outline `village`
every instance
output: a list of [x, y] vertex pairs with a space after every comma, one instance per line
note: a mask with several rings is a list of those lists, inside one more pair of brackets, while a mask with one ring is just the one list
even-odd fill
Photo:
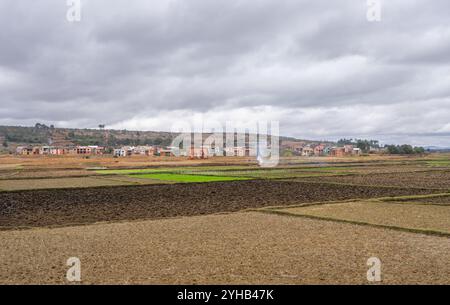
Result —
[[[95, 145], [89, 146], [79, 146], [65, 147], [45, 145], [29, 145], [27, 146], [17, 146], [15, 153], [18, 155], [53, 155], [57, 156], [66, 155], [92, 156], [99, 155], [112, 155], [116, 157], [149, 156], [174, 157], [185, 157], [202, 159], [211, 157], [222, 156], [247, 157], [257, 155], [256, 147], [251, 145], [228, 147], [221, 149], [213, 145], [191, 146], [187, 151], [180, 151], [178, 147], [166, 147], [145, 145], [137, 146], [123, 146], [119, 148], [109, 148]], [[357, 156], [362, 154], [362, 150], [352, 145], [334, 146], [326, 144], [309, 144], [302, 142], [282, 141], [280, 149], [283, 154], [289, 154], [297, 156], [310, 157], [330, 156], [334, 157]], [[380, 150], [370, 150], [374, 153]]]

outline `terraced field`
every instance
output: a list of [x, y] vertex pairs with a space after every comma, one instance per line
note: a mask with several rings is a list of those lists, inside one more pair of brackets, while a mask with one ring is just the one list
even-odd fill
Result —
[[217, 160], [190, 162], [181, 160], [166, 162], [125, 159], [119, 160], [46, 159], [40, 164], [36, 158], [0, 158], [7, 163], [0, 164], [0, 260], [0, 283], [67, 283], [65, 258], [77, 255], [82, 261], [84, 283], [276, 284], [366, 283], [367, 259], [373, 256], [379, 257], [383, 264], [383, 283], [392, 284], [434, 283], [450, 284], [450, 222], [450, 172], [446, 164], [448, 156], [432, 156], [424, 158], [378, 157], [339, 159], [292, 158], [283, 159], [278, 168], [264, 169], [256, 167], [253, 161], [235, 159], [231, 162], [217, 164]]

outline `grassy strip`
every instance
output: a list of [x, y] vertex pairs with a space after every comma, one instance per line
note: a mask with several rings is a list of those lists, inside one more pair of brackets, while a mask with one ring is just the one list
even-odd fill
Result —
[[[170, 170], [164, 169], [120, 169], [118, 170], [101, 170], [95, 171], [95, 173], [105, 175], [111, 175], [130, 174], [139, 174], [154, 173], [167, 172], [171, 172]], [[173, 169], [172, 172], [174, 171]]]
[[71, 178], [95, 178], [99, 178], [102, 176], [100, 175], [92, 175], [82, 174], [81, 175], [77, 175], [57, 176], [46, 176], [26, 177], [22, 177], [0, 178], [0, 181], [23, 180], [39, 180], [52, 179]]
[[437, 166], [450, 167], [450, 160], [435, 160], [433, 161], [426, 161], [426, 164], [429, 166]]
[[449, 204], [441, 203], [424, 202], [412, 201], [371, 201], [373, 202], [377, 202], [391, 204], [395, 204], [412, 205], [416, 205], [433, 206], [449, 206]]
[[118, 174], [138, 174], [143, 173], [141, 174], [150, 173], [179, 173], [187, 171], [199, 172], [206, 171], [233, 171], [240, 170], [244, 171], [251, 170], [257, 170], [259, 167], [249, 166], [199, 166], [181, 167], [177, 167], [172, 167], [148, 168], [115, 169], [105, 170], [96, 170], [95, 172], [99, 174], [107, 175]]
[[226, 181], [249, 180], [251, 178], [238, 177], [216, 176], [197, 175], [177, 174], [162, 173], [156, 174], [128, 175], [131, 177], [147, 179], [152, 179], [170, 181], [189, 183], [198, 182], [207, 182]]
[[183, 174], [197, 175], [214, 176], [220, 176], [224, 175], [232, 177], [245, 177], [257, 179], [278, 179], [301, 178], [331, 176], [347, 175], [347, 173], [320, 172], [316, 171], [312, 172], [294, 171], [289, 171], [281, 170], [283, 171], [271, 172], [263, 170], [259, 171], [235, 171], [231, 172], [221, 171], [212, 171], [190, 172], [183, 172]]
[[400, 201], [398, 202], [405, 201], [409, 201], [417, 199], [424, 199], [433, 198], [446, 197], [450, 196], [450, 192], [446, 193], [431, 194], [423, 195], [410, 195], [406, 196], [390, 197], [385, 197], [377, 198], [377, 200], [386, 202], [393, 201]]
[[296, 171], [303, 171], [307, 172], [312, 171], [327, 171], [346, 170], [350, 170], [350, 168], [342, 167], [304, 167], [298, 168], [294, 167], [270, 168], [264, 168], [245, 166], [227, 167], [229, 166], [206, 167], [202, 167], [184, 167], [162, 168], [148, 168], [126, 169], [97, 170], [93, 171], [99, 174], [117, 174], [160, 173], [165, 172], [169, 173], [190, 171], [197, 172], [206, 172], [210, 171], [215, 172], [232, 172], [236, 171], [249, 173], [253, 171], [258, 172], [273, 172]]
[[262, 209], [260, 210], [256, 210], [262, 213], [274, 214], [284, 216], [299, 217], [317, 220], [321, 220], [342, 223], [367, 226], [371, 227], [388, 229], [405, 232], [437, 236], [444, 237], [450, 237], [450, 233], [441, 231], [422, 229], [406, 228], [402, 227], [376, 224], [364, 222], [348, 220], [333, 218], [299, 214], [295, 214], [283, 211], [277, 210], [266, 210]]
[[330, 201], [310, 202], [303, 203], [290, 205], [272, 206], [268, 206], [261, 208], [253, 208], [242, 210], [248, 212], [266, 210], [273, 210], [286, 209], [293, 208], [306, 207], [320, 205], [331, 204], [348, 203], [355, 202], [359, 202], [367, 200], [368, 199], [346, 199], [348, 200]]
[[108, 181], [115, 181], [120, 182], [125, 184], [123, 185], [142, 185], [144, 184], [137, 182], [139, 181], [129, 181], [120, 179], [120, 177], [124, 177], [122, 176], [118, 176], [118, 178], [114, 177], [96, 176], [96, 178], [101, 179]]

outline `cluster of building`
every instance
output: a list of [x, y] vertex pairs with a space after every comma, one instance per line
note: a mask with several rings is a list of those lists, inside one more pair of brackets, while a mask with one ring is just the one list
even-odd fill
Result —
[[136, 155], [141, 155], [150, 156], [157, 155], [158, 153], [158, 148], [151, 146], [124, 146], [124, 147], [116, 149], [113, 150], [113, 155], [119, 157], [131, 156]]
[[206, 158], [216, 156], [223, 156], [225, 152], [226, 156], [238, 156], [243, 157], [252, 155], [254, 149], [246, 147], [234, 147], [224, 148], [224, 150], [221, 150], [217, 147], [209, 145], [204, 145], [200, 147], [193, 146], [188, 149], [184, 151], [180, 151], [180, 149], [176, 147], [164, 147], [166, 148], [151, 146], [126, 146], [113, 150], [113, 155], [117, 157], [137, 156], [141, 155], [146, 156], [180, 156], [194, 158]]
[[281, 145], [281, 150], [287, 150], [291, 152], [295, 155], [308, 157], [309, 156], [332, 156], [339, 157], [355, 155], [360, 155], [362, 150], [351, 145], [345, 145], [341, 147], [333, 146], [325, 144], [308, 144], [304, 142], [299, 142], [283, 141]]
[[82, 146], [66, 147], [44, 146], [18, 146], [16, 149], [16, 153], [22, 155], [102, 155], [104, 152], [104, 147], [96, 146]]
[[[239, 147], [240, 146], [231, 147], [226, 147], [222, 149], [212, 146], [205, 145], [200, 147], [192, 147], [184, 151], [180, 151], [177, 147], [140, 146], [126, 146], [112, 150], [112, 154], [116, 157], [143, 156], [181, 156], [193, 158], [206, 158], [214, 156], [235, 156], [239, 157], [254, 156], [257, 154], [255, 146]], [[283, 141], [281, 144], [281, 150], [287, 150], [298, 156], [333, 156], [340, 157], [361, 154], [361, 150], [351, 145], [345, 145], [341, 147], [332, 146], [325, 144], [309, 144], [302, 142], [297, 142]], [[18, 146], [15, 153], [22, 155], [103, 155], [105, 152], [105, 148], [100, 146], [80, 146], [66, 147], [44, 146]]]

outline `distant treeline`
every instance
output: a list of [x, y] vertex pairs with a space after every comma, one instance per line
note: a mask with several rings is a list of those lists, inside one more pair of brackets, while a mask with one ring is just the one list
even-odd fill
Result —
[[414, 146], [403, 144], [405, 145], [389, 145], [385, 146], [386, 150], [389, 154], [404, 154], [408, 155], [415, 154], [421, 154], [425, 153], [425, 148], [421, 147], [412, 147]]
[[65, 143], [62, 145], [96, 145], [109, 147], [124, 146], [152, 145], [165, 146], [170, 145], [175, 135], [171, 133], [167, 132], [139, 131], [117, 130], [95, 129], [76, 129], [56, 128], [52, 125], [48, 126], [37, 122], [34, 127], [6, 126], [0, 126], [0, 145], [7, 148], [10, 144], [33, 145], [43, 145], [59, 143]]
[[347, 139], [343, 138], [345, 139], [341, 139], [337, 142], [338, 146], [351, 145], [352, 145], [360, 149], [361, 149], [362, 152], [366, 153], [370, 151], [372, 149], [376, 149], [380, 148], [379, 141], [377, 140], [356, 139]]
[[[343, 138], [345, 139], [341, 139], [336, 143], [340, 146], [347, 145], [353, 145], [361, 149], [362, 152], [366, 153], [373, 149], [380, 149], [380, 145], [378, 140], [352, 139], [347, 139]], [[414, 154], [421, 154], [425, 153], [425, 148], [421, 147], [414, 147], [410, 145], [405, 144], [403, 145], [388, 145], [384, 147], [387, 153], [392, 154], [403, 154], [407, 155]]]

